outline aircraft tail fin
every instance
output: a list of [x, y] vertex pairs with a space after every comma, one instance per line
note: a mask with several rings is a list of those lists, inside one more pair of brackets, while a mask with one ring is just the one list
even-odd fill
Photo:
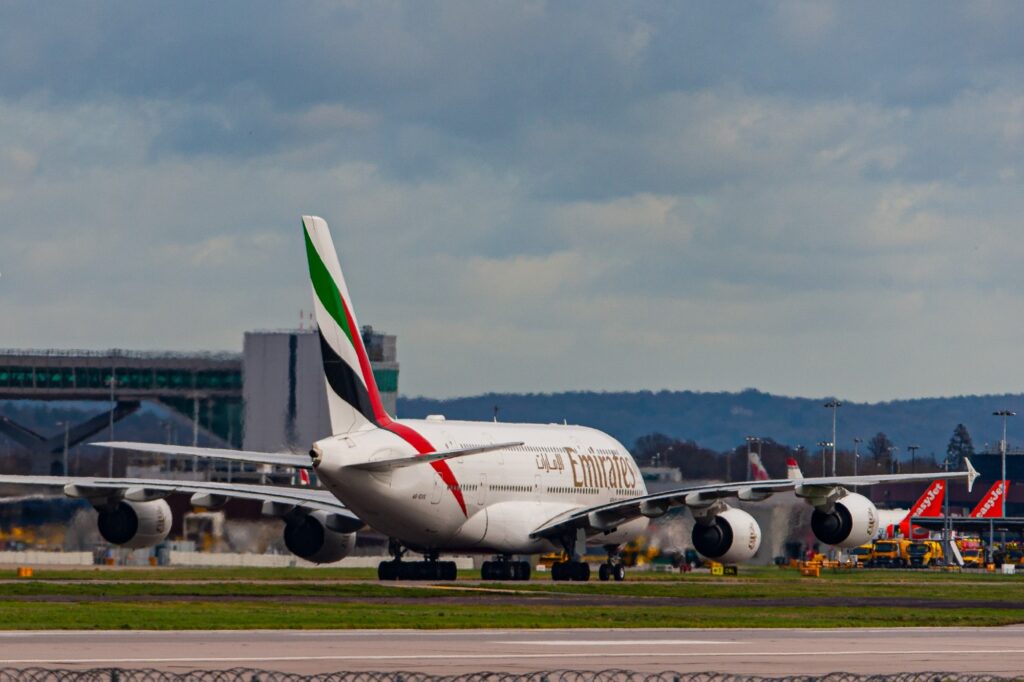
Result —
[[[911, 519], [915, 517], [937, 517], [941, 515], [946, 491], [946, 480], [935, 480], [924, 492], [910, 509], [900, 524], [900, 530], [903, 536], [907, 538], [921, 537], [920, 528], [911, 525]], [[923, 532], [923, 537], [927, 537], [927, 532]]]
[[1008, 481], [997, 480], [990, 488], [971, 512], [969, 517], [976, 518], [981, 518], [1000, 517], [1002, 513], [1002, 498], [1006, 493]]
[[302, 216], [302, 223], [313, 294], [316, 321], [319, 331], [332, 433], [337, 434], [372, 427], [389, 418], [383, 406], [336, 252], [327, 223], [321, 218], [313, 216]]
[[787, 460], [787, 479], [792, 480], [798, 480], [803, 478], [802, 472], [796, 460], [792, 457]]
[[748, 461], [750, 468], [750, 478], [755, 481], [770, 480], [770, 477], [759, 456], [757, 453], [751, 451], [748, 456]]

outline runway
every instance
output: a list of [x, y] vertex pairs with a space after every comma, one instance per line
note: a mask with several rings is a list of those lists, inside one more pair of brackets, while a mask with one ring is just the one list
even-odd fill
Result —
[[1024, 625], [989, 628], [908, 628], [829, 630], [772, 629], [750, 630], [657, 629], [490, 630], [178, 631], [52, 631], [0, 632], [0, 667], [94, 668], [99, 667], [154, 668], [173, 671], [246, 667], [301, 673], [341, 671], [416, 671], [451, 674], [484, 671], [526, 672], [559, 669], [595, 670], [616, 668], [639, 671], [718, 672], [766, 675], [813, 674], [841, 671], [866, 674], [933, 671], [983, 673], [1009, 675], [1024, 671]]

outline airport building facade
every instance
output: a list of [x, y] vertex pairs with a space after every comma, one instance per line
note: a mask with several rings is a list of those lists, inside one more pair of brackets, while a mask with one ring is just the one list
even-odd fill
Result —
[[[64, 401], [106, 403], [100, 412], [73, 425], [53, 425], [53, 431], [42, 433], [0, 413], [0, 436], [15, 448], [33, 454], [33, 472], [64, 473], [59, 457], [65, 449], [90, 440], [109, 438], [111, 425], [137, 412], [146, 403], [162, 405], [174, 418], [191, 424], [193, 442], [266, 451], [306, 450], [312, 442], [330, 433], [318, 335], [314, 329], [246, 332], [242, 353], [214, 353], [60, 350], [0, 350], [0, 400]], [[364, 326], [361, 332], [385, 406], [394, 415], [397, 399], [399, 368], [396, 337]]]

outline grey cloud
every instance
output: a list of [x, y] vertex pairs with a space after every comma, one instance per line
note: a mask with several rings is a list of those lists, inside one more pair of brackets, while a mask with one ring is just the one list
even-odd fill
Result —
[[[236, 348], [244, 328], [292, 325], [309, 300], [297, 224], [300, 212], [319, 212], [332, 224], [361, 319], [401, 335], [404, 389], [434, 395], [495, 389], [688, 387], [715, 389], [754, 386], [789, 393], [832, 394], [840, 382], [857, 398], [1001, 387], [998, 355], [1012, 353], [1023, 323], [990, 324], [1024, 283], [1016, 226], [1021, 212], [1021, 8], [1016, 4], [664, 3], [153, 4], [5, 5], [0, 11], [0, 191], [0, 300], [8, 344]], [[951, 357], [972, 365], [948, 384], [930, 368]], [[970, 322], [978, 338], [944, 334], [944, 319]], [[924, 333], [930, 344], [922, 350], [910, 340]], [[992, 359], [971, 353], [982, 342]], [[836, 370], [835, 349], [847, 360]]]

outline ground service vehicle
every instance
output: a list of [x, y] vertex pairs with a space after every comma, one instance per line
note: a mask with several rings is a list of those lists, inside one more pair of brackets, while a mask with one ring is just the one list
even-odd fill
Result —
[[858, 567], [863, 567], [870, 564], [874, 547], [873, 543], [868, 543], [849, 550], [849, 556], [852, 562], [855, 562]]
[[943, 553], [941, 543], [931, 540], [913, 541], [907, 546], [906, 551], [909, 561], [910, 566], [916, 568], [926, 568], [935, 564], [943, 560]]
[[877, 567], [903, 567], [909, 565], [909, 557], [906, 552], [906, 548], [912, 543], [908, 540], [901, 539], [899, 540], [881, 540], [876, 542], [871, 556], [871, 565]]
[[956, 542], [964, 562], [964, 567], [969, 568], [982, 568], [987, 564], [985, 550], [980, 541], [974, 538], [958, 539]]

